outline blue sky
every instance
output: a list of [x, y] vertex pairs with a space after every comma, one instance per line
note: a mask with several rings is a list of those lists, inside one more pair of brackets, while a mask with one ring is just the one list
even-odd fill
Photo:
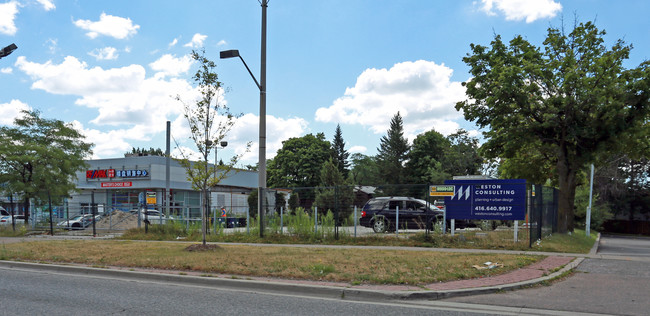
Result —
[[[469, 79], [468, 68], [462, 61], [473, 43], [487, 45], [497, 33], [506, 41], [519, 34], [540, 46], [549, 26], [571, 29], [576, 16], [581, 21], [595, 20], [598, 27], [607, 31], [607, 46], [621, 38], [634, 47], [626, 67], [634, 67], [650, 57], [650, 1], [558, 0], [394, 1], [382, 0], [270, 0], [268, 9], [267, 102], [267, 158], [272, 158], [285, 139], [322, 131], [331, 141], [336, 125], [340, 123], [348, 151], [374, 155], [393, 115], [398, 111], [402, 114], [407, 138], [412, 141], [417, 134], [433, 129], [447, 135], [460, 128], [479, 134], [475, 126], [454, 109], [455, 103], [465, 98], [461, 82]], [[226, 89], [223, 99], [234, 112], [243, 114], [226, 139], [230, 145], [219, 153], [220, 158], [243, 152], [246, 142], [253, 142], [251, 151], [243, 155], [242, 164], [257, 163], [259, 91], [241, 63], [236, 59], [218, 60], [219, 50], [238, 49], [259, 80], [261, 11], [258, 0], [165, 1], [124, 1], [0, 0], [0, 47], [15, 43], [19, 49], [0, 61], [0, 124], [9, 125], [20, 109], [39, 109], [45, 117], [71, 122], [95, 144], [93, 157], [98, 158], [120, 157], [132, 147], [165, 147], [165, 121], [172, 120], [172, 133], [182, 146], [191, 149], [182, 105], [171, 96], [180, 95], [188, 101], [195, 95], [190, 76], [197, 70], [188, 55], [193, 48], [205, 47], [208, 57], [217, 62], [217, 72]]]

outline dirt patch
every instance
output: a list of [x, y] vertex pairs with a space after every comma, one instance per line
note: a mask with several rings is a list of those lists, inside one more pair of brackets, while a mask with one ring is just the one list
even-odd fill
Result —
[[95, 224], [97, 229], [108, 230], [127, 230], [133, 228], [137, 228], [138, 222], [137, 214], [128, 212], [118, 211], [113, 211], [109, 216], [105, 216]]
[[185, 248], [185, 251], [193, 252], [195, 251], [199, 252], [212, 251], [220, 250], [223, 248], [215, 244], [204, 244], [206, 245], [200, 244], [193, 244]]

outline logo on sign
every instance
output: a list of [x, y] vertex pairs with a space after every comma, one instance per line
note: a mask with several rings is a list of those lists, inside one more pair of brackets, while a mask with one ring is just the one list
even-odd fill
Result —
[[455, 186], [456, 191], [455, 192], [453, 197], [451, 197], [452, 201], [455, 197], [458, 200], [467, 200], [470, 198], [471, 190], [471, 185], [465, 186], [459, 185], [461, 186]]
[[100, 170], [87, 170], [86, 173], [86, 177], [87, 179], [106, 178], [111, 178], [115, 177], [115, 170], [113, 169], [104, 169]]

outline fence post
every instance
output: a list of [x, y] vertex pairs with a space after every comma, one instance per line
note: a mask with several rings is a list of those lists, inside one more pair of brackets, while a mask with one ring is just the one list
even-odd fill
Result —
[[455, 234], [455, 219], [451, 219], [451, 229], [450, 227], [451, 233], [452, 238]]
[[399, 236], [399, 206], [397, 206], [396, 209], [396, 218], [395, 222], [396, 230], [396, 236]]
[[317, 229], [318, 223], [317, 219], [318, 215], [317, 211], [317, 207], [314, 207], [314, 223], [315, 221], [314, 231], [315, 235], [316, 235], [318, 231]]
[[355, 204], [354, 209], [354, 236], [356, 239], [357, 235], [357, 219], [358, 221], [357, 214], [357, 207]]
[[514, 223], [514, 241], [515, 243], [518, 242], [518, 220], [515, 220]]
[[283, 234], [283, 207], [280, 207], [281, 222], [280, 223], [280, 234]]

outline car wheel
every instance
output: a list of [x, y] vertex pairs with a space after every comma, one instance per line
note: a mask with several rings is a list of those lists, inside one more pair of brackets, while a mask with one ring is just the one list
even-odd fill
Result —
[[383, 233], [387, 230], [387, 226], [385, 220], [381, 219], [378, 219], [374, 221], [373, 226], [373, 231], [376, 233]]
[[72, 229], [76, 230], [81, 229], [81, 225], [79, 223], [75, 223], [71, 225], [72, 227]]

